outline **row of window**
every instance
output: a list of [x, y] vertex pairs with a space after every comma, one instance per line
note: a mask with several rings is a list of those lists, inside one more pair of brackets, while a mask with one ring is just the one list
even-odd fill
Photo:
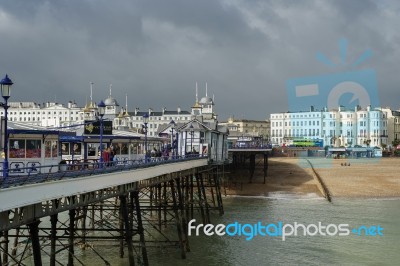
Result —
[[[320, 117], [320, 115], [319, 113], [315, 114], [316, 113], [312, 114], [295, 114], [285, 115], [285, 118], [301, 118]], [[380, 117], [384, 118], [386, 117], [385, 113], [382, 113], [382, 117], [379, 112], [372, 112], [371, 115], [371, 117], [379, 118]], [[271, 119], [276, 119], [283, 118], [283, 115], [271, 115]], [[362, 113], [358, 115], [361, 118], [365, 118], [367, 117], [367, 113]], [[329, 113], [329, 118], [336, 118], [336, 114]], [[346, 116], [347, 118], [351, 118], [353, 117], [353, 113], [347, 113]], [[341, 118], [343, 118], [343, 114], [341, 112], [340, 117]], [[322, 117], [325, 118], [327, 118], [326, 117], [325, 113]]]
[[[41, 140], [37, 140], [15, 139], [11, 139], [9, 142], [9, 158], [41, 158], [42, 149], [41, 144]], [[58, 141], [45, 141], [45, 148], [44, 152], [45, 158], [54, 158], [58, 157]]]
[[[180, 120], [190, 120], [190, 116], [181, 117], [177, 117], [155, 116], [150, 116], [149, 119], [149, 121], [154, 121], [159, 120], [157, 121], [165, 120], [163, 121]], [[143, 117], [141, 116], [133, 116], [133, 120], [143, 121]]]
[[[11, 115], [31, 115], [31, 112], [23, 112], [9, 111], [8, 114]], [[42, 114], [45, 115], [46, 113], [46, 111], [41, 111], [43, 112], [37, 111], [38, 112], [33, 111], [32, 113], [33, 115], [38, 114], [38, 115]], [[64, 114], [69, 115], [74, 114], [74, 112], [73, 111], [69, 112], [65, 111]], [[47, 111], [47, 114], [52, 114], [52, 112], [51, 111]], [[62, 112], [60, 111], [57, 113], [60, 115], [62, 115]], [[76, 111], [75, 114], [79, 114], [79, 111]], [[2, 116], [4, 112], [2, 111], [0, 113]], [[55, 112], [54, 110], [53, 114], [57, 114], [56, 110]]]
[[[31, 117], [14, 117], [10, 117], [9, 119], [10, 121], [41, 121], [40, 117], [34, 118], [36, 117], [32, 117], [32, 120], [31, 119]], [[64, 121], [79, 121], [79, 118], [77, 117], [70, 117], [72, 118], [65, 117]], [[53, 118], [49, 117], [47, 119], [49, 120]], [[62, 119], [60, 116], [59, 120], [62, 121]], [[43, 118], [42, 120], [46, 120], [46, 118]], [[54, 119], [57, 119], [55, 116]]]

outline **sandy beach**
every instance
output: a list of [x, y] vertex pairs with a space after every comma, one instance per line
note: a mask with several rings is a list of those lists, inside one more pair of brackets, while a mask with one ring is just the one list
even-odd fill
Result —
[[232, 170], [229, 175], [231, 181], [227, 184], [226, 195], [261, 196], [269, 196], [275, 193], [291, 193], [299, 195], [307, 195], [314, 194], [324, 197], [323, 189], [321, 185], [306, 159], [310, 161], [314, 168], [317, 174], [325, 185], [331, 197], [368, 197], [372, 198], [393, 197], [400, 197], [400, 158], [358, 159], [353, 159], [349, 160], [343, 159], [307, 158], [303, 159], [299, 158], [285, 158], [273, 157], [269, 159], [269, 166], [266, 184], [263, 184], [263, 172], [261, 163], [257, 163], [253, 182], [249, 183], [250, 173], [248, 169]]

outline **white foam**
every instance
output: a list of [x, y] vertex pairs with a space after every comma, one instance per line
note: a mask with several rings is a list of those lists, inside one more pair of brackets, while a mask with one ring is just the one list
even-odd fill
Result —
[[270, 192], [266, 195], [257, 195], [253, 196], [245, 195], [228, 195], [228, 197], [249, 198], [264, 199], [285, 200], [324, 200], [326, 199], [322, 197], [315, 193], [306, 193], [308, 194], [292, 192], [280, 191], [276, 191], [278, 192]]

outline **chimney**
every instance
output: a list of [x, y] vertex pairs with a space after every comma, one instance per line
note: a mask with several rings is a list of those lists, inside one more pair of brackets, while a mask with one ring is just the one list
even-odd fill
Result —
[[371, 111], [371, 105], [369, 105], [368, 104], [367, 109], [368, 112]]
[[314, 112], [314, 106], [311, 106], [310, 108], [310, 112]]

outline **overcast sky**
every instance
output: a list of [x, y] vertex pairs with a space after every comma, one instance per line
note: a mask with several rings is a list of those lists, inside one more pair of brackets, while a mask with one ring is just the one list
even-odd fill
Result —
[[109, 84], [113, 84], [113, 96], [124, 106], [126, 93], [130, 112], [135, 108], [160, 110], [163, 106], [173, 110], [178, 106], [187, 111], [195, 101], [195, 83], [198, 82], [200, 96], [204, 96], [207, 81], [209, 96], [215, 95], [216, 110], [222, 121], [232, 114], [237, 118], [264, 119], [272, 112], [288, 111], [286, 80], [297, 77], [321, 75], [348, 70], [348, 64], [333, 69], [316, 60], [315, 53], [322, 52], [335, 63], [340, 62], [339, 40], [345, 38], [348, 42], [348, 62], [353, 61], [367, 49], [373, 50], [373, 56], [358, 67], [376, 69], [381, 104], [396, 109], [400, 106], [399, 80], [400, 44], [400, 5], [398, 1], [380, 1], [379, 5], [370, 1], [319, 1], [191, 0], [143, 0], [139, 1], [125, 0], [60, 0], [44, 1], [0, 0], [0, 72], [2, 76], [7, 72], [14, 83], [11, 101], [35, 101], [40, 103], [55, 100], [63, 104], [74, 99], [81, 107], [90, 97], [90, 81], [94, 82], [93, 100], [97, 102], [109, 95]]

